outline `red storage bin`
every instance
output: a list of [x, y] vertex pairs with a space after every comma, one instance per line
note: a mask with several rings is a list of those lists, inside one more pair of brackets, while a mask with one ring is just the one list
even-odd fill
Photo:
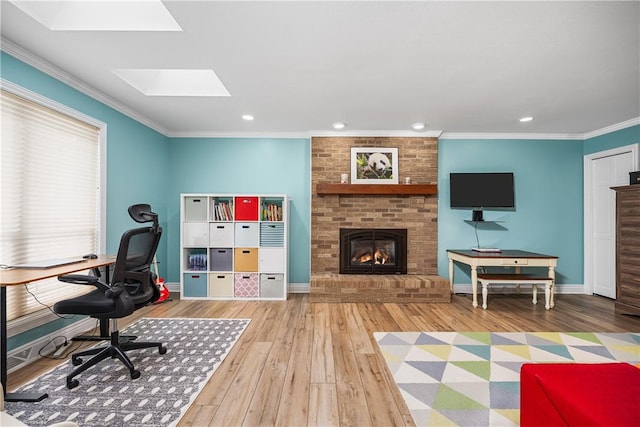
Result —
[[522, 427], [608, 426], [625, 427], [638, 426], [638, 415], [637, 411], [640, 406], [640, 369], [627, 363], [542, 363], [538, 364], [523, 364], [521, 370], [521, 406], [520, 421]]
[[234, 205], [235, 213], [235, 221], [258, 221], [259, 208], [258, 197], [236, 197]]

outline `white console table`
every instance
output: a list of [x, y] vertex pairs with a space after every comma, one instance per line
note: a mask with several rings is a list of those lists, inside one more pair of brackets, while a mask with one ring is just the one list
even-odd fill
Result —
[[[499, 252], [480, 252], [471, 250], [452, 249], [447, 250], [449, 262], [449, 278], [451, 286], [451, 290], [453, 293], [454, 275], [454, 261], [471, 266], [472, 302], [474, 308], [478, 306], [477, 291], [477, 285], [478, 281], [477, 272], [477, 267], [503, 266], [501, 267], [515, 267], [518, 274], [521, 267], [548, 267], [548, 277], [555, 280], [555, 269], [558, 257], [554, 256], [518, 250], [502, 250]], [[554, 305], [552, 292], [550, 304]]]

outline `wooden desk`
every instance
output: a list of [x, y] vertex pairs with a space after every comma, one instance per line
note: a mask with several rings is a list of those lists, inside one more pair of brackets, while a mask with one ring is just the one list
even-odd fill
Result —
[[16, 268], [0, 270], [0, 345], [1, 349], [0, 370], [0, 381], [3, 387], [5, 394], [5, 401], [40, 401], [48, 396], [44, 394], [7, 393], [7, 342], [6, 287], [11, 286], [24, 285], [31, 282], [60, 276], [90, 269], [103, 267], [115, 263], [115, 256], [99, 255], [98, 258], [62, 266], [43, 269], [22, 269]]
[[[472, 303], [474, 308], [478, 306], [477, 297], [477, 267], [499, 266], [506, 267], [515, 267], [517, 272], [523, 267], [548, 267], [548, 277], [555, 280], [555, 269], [558, 257], [519, 250], [503, 250], [500, 252], [479, 252], [471, 250], [447, 250], [449, 262], [449, 276], [451, 287], [453, 293], [454, 275], [454, 262], [459, 262], [470, 266], [471, 270], [472, 298]], [[553, 307], [553, 293], [551, 296], [551, 304]]]

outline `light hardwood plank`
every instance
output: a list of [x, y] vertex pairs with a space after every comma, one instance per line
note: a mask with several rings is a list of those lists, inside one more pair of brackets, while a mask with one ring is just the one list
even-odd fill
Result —
[[308, 426], [321, 427], [331, 427], [340, 425], [338, 413], [339, 412], [337, 398], [336, 384], [318, 383], [310, 384], [310, 392], [309, 415]]
[[[597, 296], [556, 294], [556, 308], [547, 311], [542, 304], [532, 305], [530, 295], [504, 295], [497, 293], [490, 296], [489, 310], [473, 309], [469, 295], [453, 295], [451, 304], [311, 304], [307, 294], [293, 294], [284, 302], [180, 300], [175, 294], [172, 301], [147, 307], [120, 321], [121, 329], [143, 317], [165, 317], [242, 318], [251, 319], [250, 324], [180, 422], [177, 427], [214, 425], [343, 426], [415, 425], [373, 336], [373, 332], [414, 331], [463, 331], [640, 332], [640, 317], [614, 314], [614, 301]], [[59, 364], [61, 360], [42, 359], [9, 375], [9, 391], [30, 381]], [[93, 344], [73, 342], [69, 349], [83, 348]]]
[[338, 404], [340, 420], [340, 425], [345, 426], [368, 426], [372, 425], [369, 408], [366, 399], [363, 385], [359, 375], [358, 363], [356, 357], [356, 352], [354, 348], [349, 335], [343, 334], [333, 336], [336, 377], [336, 382], [338, 397]]
[[309, 307], [301, 316], [297, 329], [288, 365], [275, 425], [280, 426], [307, 425], [308, 418], [310, 387], [311, 365], [311, 358], [308, 356], [312, 346], [313, 326], [313, 322]]
[[335, 373], [333, 355], [332, 335], [331, 334], [329, 304], [325, 303], [313, 304], [314, 321], [313, 326], [313, 340], [311, 354], [312, 365], [311, 374], [311, 383], [335, 383]]
[[253, 398], [257, 383], [264, 366], [264, 364], [271, 349], [271, 343], [263, 342], [256, 342], [251, 346], [250, 355], [243, 364], [242, 369], [238, 371], [224, 398], [209, 425], [214, 426], [237, 426], [242, 424], [246, 415], [250, 408], [250, 404]]

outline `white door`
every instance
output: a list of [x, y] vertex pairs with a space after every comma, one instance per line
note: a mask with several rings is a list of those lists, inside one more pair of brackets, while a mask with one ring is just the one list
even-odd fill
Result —
[[629, 184], [629, 173], [636, 168], [636, 153], [632, 150], [623, 150], [614, 153], [606, 152], [602, 156], [594, 155], [588, 160], [590, 173], [590, 182], [585, 182], [585, 189], [590, 191], [590, 206], [586, 207], [591, 211], [584, 216], [591, 218], [591, 232], [589, 236], [585, 236], [585, 244], [590, 247], [590, 260], [585, 257], [585, 263], [590, 263], [591, 273], [592, 293], [616, 299], [615, 264], [616, 259], [615, 250], [615, 193], [611, 187]]

